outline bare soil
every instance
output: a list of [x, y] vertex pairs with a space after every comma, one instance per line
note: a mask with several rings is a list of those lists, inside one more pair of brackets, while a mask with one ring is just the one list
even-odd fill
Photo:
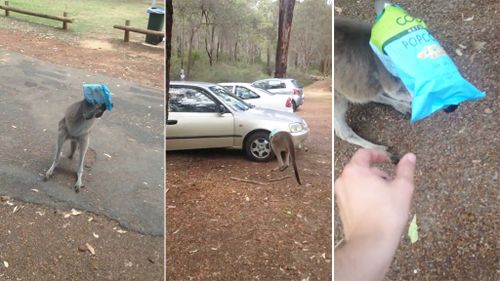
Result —
[[[71, 210], [59, 210], [44, 206], [19, 202], [4, 197], [0, 203], [0, 274], [0, 280], [164, 280], [164, 238], [143, 235], [131, 232], [124, 232], [115, 221], [87, 212], [77, 216], [63, 217]], [[25, 32], [15, 29], [0, 29], [0, 48], [6, 49], [52, 63], [78, 68], [159, 88], [164, 88], [164, 66], [163, 49], [150, 47], [137, 43], [126, 44], [118, 40], [103, 38], [80, 38], [69, 35], [59, 36], [34, 31]], [[95, 250], [95, 256], [85, 246], [86, 242]]]
[[[483, 101], [464, 103], [453, 113], [438, 113], [413, 125], [389, 107], [372, 104], [360, 106], [352, 106], [348, 114], [351, 127], [363, 137], [376, 143], [388, 145], [396, 153], [400, 155], [410, 151], [417, 155], [416, 189], [413, 198], [413, 204], [410, 215], [416, 214], [420, 238], [415, 244], [411, 244], [405, 233], [386, 280], [498, 280], [498, 232], [499, 218], [498, 213], [499, 133], [499, 107], [500, 47], [498, 43], [498, 16], [500, 5], [498, 1], [461, 0], [447, 1], [428, 0], [422, 1], [407, 0], [399, 2], [413, 15], [423, 19], [454, 61], [465, 78], [488, 94]], [[337, 0], [335, 6], [342, 9], [342, 14], [373, 22], [374, 16], [372, 1], [359, 1]], [[334, 175], [338, 175], [357, 148], [335, 137], [334, 142], [335, 152]], [[334, 244], [342, 241], [342, 228], [336, 211], [334, 227]]]
[[[241, 151], [219, 149], [173, 152], [167, 152], [167, 207], [166, 252], [167, 280], [175, 281], [186, 280], [331, 280], [331, 208], [332, 204], [331, 175], [331, 81], [320, 81], [305, 89], [305, 104], [296, 112], [307, 121], [311, 129], [311, 135], [307, 142], [308, 151], [298, 151], [297, 161], [303, 185], [299, 186], [296, 182], [291, 169], [281, 172], [270, 172], [277, 162], [257, 163], [248, 161]], [[267, 185], [254, 184], [231, 180], [231, 177], [259, 181]], [[277, 179], [285, 176], [291, 176], [281, 181], [269, 182], [270, 179]]]
[[140, 43], [140, 37], [134, 36], [131, 42], [125, 44], [122, 40], [99, 37], [95, 38], [70, 37], [69, 35], [59, 36], [57, 32], [52, 33], [22, 32], [16, 29], [0, 29], [0, 48], [24, 54], [44, 61], [86, 70], [130, 81], [137, 82], [143, 85], [163, 89], [165, 77], [164, 72], [164, 49], [161, 45], [152, 47]]

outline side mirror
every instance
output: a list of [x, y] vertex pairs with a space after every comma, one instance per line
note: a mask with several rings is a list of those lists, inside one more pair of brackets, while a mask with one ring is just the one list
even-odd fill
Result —
[[219, 104], [218, 106], [219, 112], [219, 114], [223, 114], [227, 112], [225, 111], [227, 111], [225, 106], [223, 104]]

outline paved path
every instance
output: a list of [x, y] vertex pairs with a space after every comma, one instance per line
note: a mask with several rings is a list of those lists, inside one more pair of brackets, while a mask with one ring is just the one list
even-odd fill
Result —
[[[161, 90], [148, 88], [125, 81], [67, 67], [47, 63], [15, 53], [0, 50], [0, 195], [6, 195], [24, 201], [45, 204], [59, 207], [82, 209], [105, 215], [118, 221], [123, 226], [132, 230], [151, 235], [163, 235], [164, 216], [163, 211], [163, 157], [163, 94]], [[77, 166], [76, 159], [70, 160], [63, 156], [53, 179], [47, 182], [42, 182], [42, 175], [49, 167], [54, 153], [58, 122], [62, 117], [67, 106], [76, 101], [82, 99], [82, 87], [83, 83], [106, 83], [113, 94], [114, 108], [112, 112], [106, 112], [96, 124], [92, 131], [83, 180], [85, 186], [78, 195], [72, 190]], [[63, 148], [63, 154], [68, 154], [69, 146], [68, 141]]]

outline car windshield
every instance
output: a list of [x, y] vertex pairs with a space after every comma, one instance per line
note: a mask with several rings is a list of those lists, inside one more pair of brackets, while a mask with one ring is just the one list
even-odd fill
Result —
[[245, 111], [252, 107], [251, 106], [236, 96], [230, 93], [222, 87], [220, 86], [212, 86], [208, 88], [220, 99], [224, 101], [224, 103], [232, 109], [236, 111]]

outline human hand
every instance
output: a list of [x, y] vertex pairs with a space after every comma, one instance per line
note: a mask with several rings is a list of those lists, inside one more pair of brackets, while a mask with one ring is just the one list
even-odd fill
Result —
[[396, 174], [394, 178], [390, 178], [389, 174], [372, 165], [374, 164], [389, 161], [387, 155], [383, 152], [375, 150], [359, 149], [354, 155], [350, 161], [345, 167], [341, 175], [335, 182], [335, 189], [336, 199], [344, 231], [344, 238], [346, 242], [358, 238], [369, 237], [389, 242], [395, 247], [399, 242], [400, 236], [407, 222], [411, 199], [414, 188], [414, 177], [416, 158], [414, 154], [408, 153], [401, 159], [396, 168]]

